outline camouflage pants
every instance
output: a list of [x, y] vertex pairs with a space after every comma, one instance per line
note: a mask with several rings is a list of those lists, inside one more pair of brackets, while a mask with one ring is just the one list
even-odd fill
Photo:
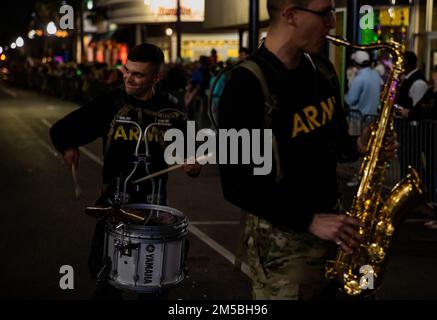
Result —
[[331, 285], [324, 277], [324, 269], [326, 261], [334, 251], [330, 243], [323, 241], [308, 233], [299, 233], [291, 231], [286, 232], [278, 229], [268, 222], [248, 213], [246, 228], [246, 244], [248, 248], [248, 262], [250, 267], [252, 284], [252, 295], [254, 300], [289, 300], [327, 298], [326, 294], [330, 295]]

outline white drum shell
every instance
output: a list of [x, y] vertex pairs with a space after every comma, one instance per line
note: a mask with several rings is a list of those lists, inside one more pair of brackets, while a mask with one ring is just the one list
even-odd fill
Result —
[[172, 225], [153, 226], [131, 225], [125, 225], [117, 229], [114, 225], [108, 223], [106, 227], [106, 246], [105, 250], [107, 258], [111, 261], [108, 276], [110, 285], [123, 290], [135, 291], [139, 293], [156, 292], [170, 286], [176, 285], [182, 281], [185, 277], [183, 269], [188, 222], [187, 218], [180, 212], [175, 209], [162, 206], [144, 204], [125, 206], [127, 207], [146, 210], [150, 209], [173, 214], [178, 217], [178, 222]]

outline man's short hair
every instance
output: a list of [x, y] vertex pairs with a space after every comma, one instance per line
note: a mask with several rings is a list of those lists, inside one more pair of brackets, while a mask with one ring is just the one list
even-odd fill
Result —
[[415, 53], [411, 51], [406, 51], [405, 54], [405, 66], [410, 69], [415, 69], [417, 66], [417, 61], [418, 61], [417, 57]]
[[139, 62], [150, 63], [160, 68], [164, 61], [164, 55], [161, 49], [153, 44], [147, 43], [143, 43], [133, 48], [129, 53], [127, 59], [133, 62]]
[[307, 7], [309, 3], [313, 1], [314, 0], [268, 0], [267, 3], [267, 7], [271, 22], [272, 22], [276, 21], [285, 5], [292, 4], [296, 6], [305, 7]]

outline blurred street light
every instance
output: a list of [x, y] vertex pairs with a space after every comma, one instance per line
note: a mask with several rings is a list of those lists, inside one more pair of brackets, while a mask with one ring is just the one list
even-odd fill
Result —
[[0, 61], [5, 61], [6, 59], [6, 55], [5, 54], [1, 54], [0, 59]]
[[34, 39], [36, 32], [35, 30], [30, 30], [28, 34], [28, 38], [30, 39]]
[[173, 34], [173, 29], [169, 28], [167, 28], [166, 31], [166, 35], [168, 36], [172, 36]]
[[54, 22], [49, 22], [46, 29], [49, 34], [52, 35], [56, 33], [57, 29], [57, 28]]
[[21, 47], [20, 48], [24, 46], [24, 41], [22, 37], [18, 37], [15, 43], [16, 43], [17, 47]]
[[87, 3], [87, 8], [88, 10], [92, 10], [93, 8], [93, 1], [92, 0], [88, 0]]
[[0, 54], [4, 53], [3, 52], [3, 48], [1, 46], [0, 48]]
[[17, 47], [15, 42], [10, 45], [11, 49], [15, 49]]

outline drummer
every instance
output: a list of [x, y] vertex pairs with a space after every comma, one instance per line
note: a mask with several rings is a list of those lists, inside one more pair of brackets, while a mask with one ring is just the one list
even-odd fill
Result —
[[[123, 88], [116, 89], [96, 98], [68, 115], [54, 124], [50, 131], [50, 136], [53, 144], [62, 155], [66, 166], [69, 170], [78, 168], [80, 154], [79, 147], [92, 142], [100, 138], [103, 140], [104, 160], [102, 176], [103, 180], [102, 193], [96, 204], [100, 206], [111, 206], [115, 196], [122, 188], [124, 181], [133, 170], [133, 155], [140, 133], [138, 127], [117, 122], [119, 118], [130, 119], [139, 124], [143, 130], [152, 123], [158, 123], [162, 121], [169, 121], [171, 126], [184, 127], [186, 119], [183, 111], [177, 99], [169, 94], [155, 89], [163, 77], [162, 69], [164, 62], [164, 55], [161, 49], [149, 43], [144, 43], [132, 49], [129, 54], [126, 63], [122, 69], [124, 84]], [[149, 173], [157, 172], [167, 167], [164, 158], [164, 134], [167, 127], [156, 126], [150, 129], [146, 137], [149, 146], [150, 156], [138, 166], [137, 174], [138, 179]], [[138, 185], [130, 184], [124, 195], [127, 203], [151, 203], [165, 205], [167, 197], [166, 188], [167, 176], [163, 175], [159, 179]], [[103, 267], [104, 222], [99, 221], [95, 229], [89, 261], [90, 272], [96, 280]], [[98, 282], [95, 298], [104, 298], [119, 297], [121, 293], [114, 290], [100, 277]], [[192, 177], [197, 177], [201, 170], [198, 164], [182, 166], [185, 173]]]

